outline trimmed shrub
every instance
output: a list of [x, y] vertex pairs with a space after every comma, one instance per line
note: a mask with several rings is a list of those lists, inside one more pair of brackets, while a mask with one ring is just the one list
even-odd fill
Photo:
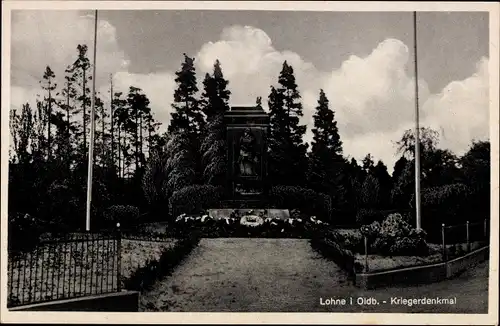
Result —
[[328, 238], [314, 238], [310, 240], [310, 244], [312, 248], [324, 257], [333, 261], [346, 271], [349, 275], [349, 276], [353, 277], [355, 273], [361, 269], [360, 265], [356, 264], [355, 257], [352, 251], [348, 249], [343, 248], [343, 244], [340, 243], [341, 237], [338, 238], [332, 235]]
[[137, 207], [129, 205], [113, 205], [106, 209], [104, 213], [105, 227], [115, 227], [117, 223], [121, 223], [121, 227], [128, 227], [136, 225], [139, 221], [139, 210]]
[[223, 188], [210, 185], [191, 185], [183, 188], [173, 193], [169, 201], [169, 210], [174, 219], [181, 214], [198, 214], [209, 208], [219, 208], [221, 200], [223, 197], [224, 192]]
[[141, 291], [145, 289], [149, 289], [154, 285], [155, 281], [167, 275], [171, 274], [175, 267], [179, 265], [190, 253], [198, 244], [200, 239], [197, 234], [192, 234], [189, 236], [179, 239], [175, 246], [164, 251], [158, 261], [149, 261], [144, 267], [137, 269], [128, 279], [118, 280], [124, 282], [124, 288], [131, 290]]
[[275, 186], [270, 189], [269, 196], [271, 205], [277, 208], [284, 208], [292, 210], [297, 209], [303, 213], [316, 216], [320, 219], [325, 220], [329, 220], [331, 216], [332, 208], [331, 198], [327, 195], [313, 191], [313, 190], [305, 188], [293, 186]]

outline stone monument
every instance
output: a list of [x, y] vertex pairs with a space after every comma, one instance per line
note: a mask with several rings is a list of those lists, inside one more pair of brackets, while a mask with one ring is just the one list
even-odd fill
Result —
[[261, 208], [266, 206], [266, 200], [268, 187], [267, 180], [267, 140], [269, 124], [269, 115], [259, 106], [235, 106], [225, 113], [224, 119], [226, 127], [227, 137], [227, 178], [225, 207], [230, 208]]

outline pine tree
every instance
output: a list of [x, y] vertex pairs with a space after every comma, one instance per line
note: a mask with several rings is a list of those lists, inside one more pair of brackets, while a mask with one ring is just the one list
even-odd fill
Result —
[[226, 137], [224, 121], [224, 114], [229, 108], [228, 101], [231, 93], [227, 89], [228, 81], [224, 79], [219, 60], [215, 61], [213, 75], [206, 74], [204, 81], [204, 91], [201, 99], [202, 109], [207, 118], [207, 123], [206, 130], [203, 141], [201, 145], [201, 153], [203, 180], [207, 183], [221, 186], [224, 182], [226, 170]]
[[43, 81], [41, 81], [42, 87], [47, 92], [47, 96], [44, 98], [46, 114], [45, 113], [47, 128], [47, 159], [50, 160], [51, 158], [52, 145], [51, 138], [52, 128], [51, 124], [54, 113], [53, 106], [56, 102], [54, 96], [54, 92], [57, 86], [55, 82], [55, 75], [51, 68], [47, 66], [44, 72], [43, 77]]
[[72, 74], [72, 78], [80, 88], [78, 92], [77, 100], [79, 103], [79, 112], [81, 115], [81, 128], [79, 134], [81, 137], [81, 152], [80, 154], [83, 158], [87, 152], [87, 131], [90, 118], [90, 113], [87, 111], [90, 106], [91, 100], [89, 95], [90, 91], [88, 85], [92, 78], [91, 74], [89, 73], [91, 66], [90, 61], [87, 56], [88, 46], [79, 44], [77, 47], [78, 54], [77, 58], [68, 71]]
[[184, 61], [181, 66], [180, 70], [175, 73], [177, 77], [175, 80], [178, 86], [174, 93], [174, 102], [171, 107], [175, 110], [171, 114], [171, 120], [168, 129], [169, 135], [182, 134], [182, 137], [185, 137], [188, 143], [188, 149], [191, 153], [190, 155], [193, 159], [195, 164], [196, 178], [195, 176], [196, 183], [202, 179], [201, 156], [200, 151], [202, 135], [205, 128], [205, 122], [203, 113], [201, 110], [200, 103], [196, 96], [198, 91], [195, 67], [194, 66], [194, 59], [184, 54]]
[[174, 93], [174, 102], [172, 106], [175, 111], [171, 115], [171, 121], [168, 129], [171, 134], [179, 131], [185, 131], [193, 141], [201, 134], [204, 122], [203, 115], [200, 109], [199, 102], [195, 96], [198, 91], [195, 68], [194, 65], [194, 59], [184, 54], [184, 61], [181, 66], [180, 70], [176, 72], [176, 78], [175, 80], [178, 86]]
[[377, 204], [379, 208], [388, 208], [390, 204], [391, 193], [392, 185], [392, 179], [388, 171], [387, 166], [383, 162], [379, 160], [373, 168], [372, 173], [375, 178], [378, 182], [379, 186], [379, 201]]
[[329, 102], [323, 90], [320, 90], [318, 105], [315, 113], [313, 117], [314, 121], [312, 148], [310, 155], [309, 182], [311, 188], [317, 191], [328, 193], [332, 193], [338, 183], [339, 173], [341, 172], [343, 160], [342, 153], [342, 144], [338, 132], [337, 123], [335, 120], [334, 113], [329, 107]]
[[307, 146], [303, 141], [303, 137], [306, 131], [306, 125], [299, 125], [300, 119], [303, 115], [302, 108], [301, 99], [294, 76], [293, 68], [285, 62], [278, 78], [279, 88], [272, 87], [268, 102], [270, 112], [269, 163], [269, 168], [270, 176], [275, 184], [299, 185], [304, 184], [307, 168], [307, 160], [306, 158]]
[[74, 74], [72, 72], [72, 68], [70, 65], [65, 71], [65, 83], [62, 92], [63, 99], [60, 103], [60, 107], [65, 114], [65, 128], [66, 142], [65, 149], [68, 151], [64, 154], [67, 165], [68, 172], [71, 168], [72, 158], [73, 151], [72, 144], [72, 136], [77, 130], [73, 123], [72, 119], [75, 114], [75, 105], [74, 103], [77, 96], [77, 92], [75, 88], [76, 82]]
[[369, 152], [363, 159], [362, 162], [362, 167], [366, 175], [371, 173], [374, 167], [374, 163], [373, 158]]

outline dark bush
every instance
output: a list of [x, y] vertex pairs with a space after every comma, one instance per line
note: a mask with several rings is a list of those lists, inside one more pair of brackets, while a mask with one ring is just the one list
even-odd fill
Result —
[[[470, 214], [470, 190], [465, 184], [452, 184], [442, 186], [424, 189], [421, 191], [421, 206], [423, 217], [423, 229], [440, 227], [442, 223], [449, 225], [464, 223], [468, 220], [472, 222], [477, 214]], [[481, 221], [485, 216], [480, 216]], [[412, 204], [415, 198], [412, 197]]]
[[137, 207], [129, 205], [113, 205], [106, 209], [104, 213], [105, 227], [111, 227], [111, 228], [115, 227], [118, 222], [122, 228], [126, 228], [134, 226], [139, 222], [139, 210]]
[[426, 235], [425, 231], [415, 229], [406, 221], [402, 215], [397, 213], [390, 215], [380, 223], [379, 222], [375, 222], [368, 226], [362, 227], [362, 233], [366, 234], [365, 230], [370, 229], [371, 251], [378, 254], [386, 256], [396, 256], [400, 255], [417, 256], [424, 256], [429, 253], [429, 249], [425, 240], [426, 239]]
[[[358, 226], [370, 224], [376, 221], [380, 222], [383, 221], [388, 215], [396, 213], [401, 212], [401, 210], [385, 210], [365, 209], [359, 209], [356, 215], [356, 223]], [[404, 213], [404, 217], [406, 218], [408, 217], [406, 213]]]
[[316, 216], [320, 219], [325, 221], [330, 220], [332, 209], [331, 198], [324, 194], [316, 192], [310, 189], [293, 186], [276, 186], [271, 188], [269, 194], [270, 204], [276, 208], [297, 209], [306, 214]]
[[29, 214], [25, 213], [13, 213], [8, 215], [8, 249], [11, 251], [29, 251], [38, 243], [40, 235], [42, 234], [44, 229], [36, 218]]
[[197, 214], [211, 208], [219, 208], [222, 197], [224, 192], [223, 188], [210, 185], [191, 185], [183, 188], [173, 193], [169, 201], [169, 207], [170, 213], [174, 220], [178, 216], [182, 214]]

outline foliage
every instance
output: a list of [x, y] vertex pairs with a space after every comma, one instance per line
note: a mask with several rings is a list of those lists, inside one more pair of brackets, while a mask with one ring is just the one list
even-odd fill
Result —
[[421, 209], [429, 218], [422, 221], [424, 229], [432, 228], [433, 229], [440, 228], [442, 223], [450, 225], [464, 223], [468, 220], [472, 221], [476, 220], [483, 220], [486, 216], [481, 216], [471, 213], [470, 202], [469, 198], [470, 194], [470, 189], [467, 185], [461, 184], [453, 184], [436, 187], [423, 189], [421, 193]]
[[218, 208], [223, 195], [223, 188], [209, 185], [193, 185], [191, 186], [187, 186], [174, 192], [170, 198], [169, 203], [169, 208], [171, 216], [177, 216], [181, 214], [196, 214], [210, 208]]
[[387, 215], [385, 211], [378, 210], [372, 209], [359, 209], [356, 215], [356, 223], [359, 225], [363, 225], [370, 224], [376, 221], [382, 221]]
[[195, 66], [194, 65], [194, 59], [185, 54], [184, 55], [184, 61], [182, 62], [180, 70], [176, 72], [176, 77], [175, 81], [178, 86], [174, 93], [174, 102], [171, 107], [175, 110], [171, 114], [171, 121], [168, 129], [169, 133], [182, 132], [186, 132], [193, 146], [196, 139], [201, 133], [204, 123], [199, 101], [195, 96], [198, 91]]
[[410, 224], [405, 220], [400, 213], [391, 214], [380, 223], [377, 221], [366, 227], [361, 228], [363, 233], [371, 236], [372, 243], [370, 248], [378, 254], [388, 256], [396, 256], [400, 255], [415, 256], [423, 256], [428, 255], [429, 249], [425, 240], [427, 234], [422, 229], [418, 230], [412, 228]]
[[168, 170], [166, 169], [167, 159], [168, 159], [166, 153], [162, 150], [154, 150], [148, 159], [145, 169], [142, 181], [142, 187], [146, 198], [151, 207], [154, 212], [163, 208], [168, 208], [168, 200], [169, 196], [168, 185]]
[[117, 226], [117, 223], [120, 223], [120, 227], [126, 227], [124, 228], [130, 227], [136, 225], [139, 221], [139, 210], [137, 207], [129, 205], [113, 205], [106, 209], [104, 213], [104, 218], [106, 222], [107, 226], [113, 228]]
[[40, 224], [40, 221], [30, 214], [24, 213], [14, 213], [8, 215], [8, 247], [9, 251], [30, 251], [38, 242], [39, 236], [43, 233], [44, 229], [43, 225]]
[[343, 162], [342, 153], [342, 143], [338, 131], [337, 123], [335, 120], [334, 111], [329, 108], [329, 102], [323, 90], [320, 90], [318, 102], [314, 116], [313, 140], [311, 144], [313, 149], [309, 155], [310, 161], [308, 175], [308, 182], [311, 188], [317, 191], [330, 194], [334, 192], [338, 186], [338, 181]]
[[363, 207], [373, 208], [378, 206], [380, 202], [380, 184], [378, 180], [370, 173], [365, 179], [362, 186], [361, 191], [361, 203]]
[[274, 185], [299, 185], [305, 183], [307, 168], [307, 162], [306, 158], [307, 146], [303, 141], [303, 137], [306, 131], [306, 125], [299, 125], [300, 119], [303, 115], [301, 100], [295, 78], [293, 68], [285, 61], [278, 78], [279, 88], [271, 87], [271, 91], [268, 102], [269, 108], [270, 124], [268, 142], [268, 163], [269, 177]]
[[351, 277], [354, 276], [354, 273], [359, 270], [362, 266], [357, 265], [355, 262], [355, 256], [351, 250], [347, 249], [343, 246], [343, 240], [336, 232], [331, 232], [328, 237], [312, 238], [310, 241], [311, 247], [319, 253], [324, 257], [332, 260], [341, 267], [348, 272]]
[[304, 214], [315, 215], [324, 220], [330, 220], [332, 208], [330, 197], [321, 193], [317, 193], [310, 189], [292, 186], [275, 186], [270, 189], [269, 196], [269, 200], [272, 206], [279, 208], [298, 209]]

